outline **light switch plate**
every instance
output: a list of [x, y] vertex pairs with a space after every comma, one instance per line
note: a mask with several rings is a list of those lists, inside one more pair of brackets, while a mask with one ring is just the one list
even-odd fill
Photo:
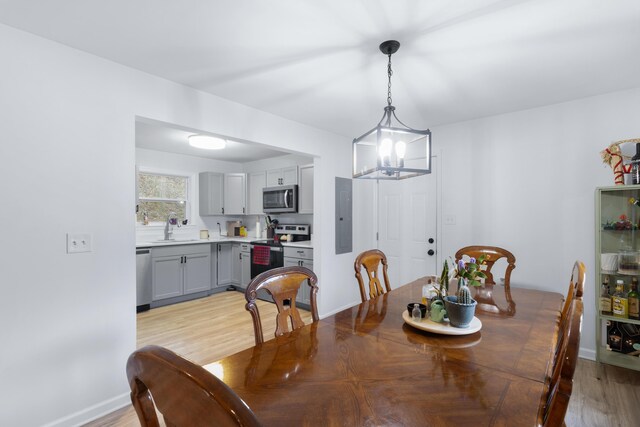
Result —
[[92, 252], [92, 238], [91, 234], [83, 233], [67, 233], [67, 253], [70, 254], [75, 253]]

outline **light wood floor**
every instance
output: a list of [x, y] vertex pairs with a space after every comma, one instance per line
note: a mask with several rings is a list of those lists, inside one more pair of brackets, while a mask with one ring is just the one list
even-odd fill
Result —
[[[254, 345], [253, 327], [250, 315], [244, 308], [244, 296], [239, 292], [226, 292], [205, 298], [155, 309], [138, 314], [138, 331], [137, 342], [138, 348], [148, 344], [161, 345], [199, 364], [208, 364]], [[574, 388], [565, 422], [568, 427], [580, 427], [637, 426], [640, 419], [640, 373], [602, 364], [600, 381], [596, 376], [596, 363], [580, 358], [575, 375]], [[139, 423], [133, 408], [129, 406], [86, 425], [93, 427], [115, 426], [120, 427], [138, 427]], [[263, 323], [265, 339], [272, 337], [275, 330], [275, 305], [260, 301], [258, 303]], [[311, 321], [311, 314], [302, 310], [303, 320], [307, 323]]]

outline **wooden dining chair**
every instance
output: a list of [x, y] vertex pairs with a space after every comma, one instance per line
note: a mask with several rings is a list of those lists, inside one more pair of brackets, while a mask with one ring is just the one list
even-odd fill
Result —
[[537, 423], [538, 427], [546, 427], [565, 426], [564, 421], [572, 391], [574, 376], [579, 352], [581, 328], [584, 309], [582, 298], [574, 298], [567, 311], [567, 320], [563, 326], [564, 330], [559, 353], [552, 366], [551, 372], [545, 383], [545, 392], [543, 393]]
[[363, 267], [368, 277], [368, 294], [369, 298], [374, 298], [385, 293], [380, 280], [380, 274], [379, 269], [382, 264], [382, 275], [387, 293], [391, 290], [390, 283], [388, 276], [388, 265], [386, 256], [381, 250], [373, 249], [360, 253], [356, 258], [354, 264], [355, 276], [358, 281], [362, 302], [367, 301], [367, 293], [365, 289], [365, 284], [361, 272]]
[[[318, 288], [316, 275], [310, 270], [304, 267], [295, 266], [271, 269], [260, 274], [250, 282], [245, 291], [246, 309], [251, 314], [253, 321], [256, 346], [264, 341], [261, 319], [256, 301], [258, 291], [264, 289], [274, 299], [277, 309], [275, 337], [280, 336], [294, 330], [303, 327], [304, 323], [296, 306], [296, 298], [301, 286], [310, 286], [310, 307], [313, 323], [319, 320], [316, 301]], [[291, 329], [288, 328], [291, 323]]]
[[[514, 269], [516, 260], [514, 255], [509, 251], [500, 247], [475, 245], [461, 248], [455, 253], [455, 260], [456, 264], [465, 256], [472, 257], [477, 259], [484, 254], [485, 260], [483, 270], [487, 276], [483, 285], [479, 287], [475, 287], [474, 298], [478, 303], [476, 309], [484, 311], [503, 315], [512, 316], [515, 314], [515, 302], [512, 298], [510, 288], [510, 279], [512, 270]], [[504, 274], [504, 293], [507, 304], [506, 308], [499, 306], [496, 302], [493, 295], [496, 283], [494, 279], [494, 272], [492, 269], [495, 263], [502, 258], [506, 259], [507, 265]]]
[[127, 362], [126, 371], [131, 391], [131, 400], [142, 427], [156, 427], [160, 426], [156, 411], [156, 406], [168, 427], [193, 426], [261, 426], [255, 415], [242, 399], [222, 381], [200, 366], [193, 363], [162, 347], [150, 345], [132, 353]]
[[570, 319], [570, 311], [573, 301], [577, 299], [583, 300], [582, 299], [586, 277], [586, 270], [584, 264], [579, 260], [574, 263], [571, 275], [568, 289], [565, 297], [560, 316], [557, 335], [555, 338], [556, 341], [554, 354], [552, 360], [553, 365], [561, 353], [566, 332], [567, 330], [567, 324]]

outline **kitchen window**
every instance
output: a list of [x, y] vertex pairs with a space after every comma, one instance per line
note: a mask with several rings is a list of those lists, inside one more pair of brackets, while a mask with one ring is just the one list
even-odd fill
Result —
[[190, 219], [190, 202], [189, 198], [190, 180], [190, 176], [163, 173], [143, 172], [142, 171], [137, 173], [138, 206], [138, 210], [136, 215], [138, 224], [145, 224], [145, 214], [147, 218], [147, 225], [164, 225], [170, 213], [175, 213], [179, 221]]

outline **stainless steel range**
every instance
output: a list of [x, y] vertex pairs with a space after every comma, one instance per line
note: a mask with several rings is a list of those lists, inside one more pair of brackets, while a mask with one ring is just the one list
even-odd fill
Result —
[[284, 261], [283, 248], [281, 243], [274, 239], [267, 239], [265, 240], [258, 240], [251, 242], [250, 251], [251, 249], [251, 279], [263, 272], [275, 268], [284, 266]]
[[[310, 226], [298, 224], [283, 224], [275, 227], [273, 239], [257, 240], [251, 242], [251, 278], [271, 269], [284, 266], [284, 250], [281, 242], [290, 242], [310, 240]], [[267, 301], [273, 301], [266, 292], [263, 290], [258, 292], [257, 297]]]
[[275, 268], [284, 266], [284, 250], [281, 242], [291, 242], [306, 241], [310, 240], [310, 226], [302, 224], [280, 224], [275, 227], [273, 239], [251, 241], [251, 279], [263, 272]]

